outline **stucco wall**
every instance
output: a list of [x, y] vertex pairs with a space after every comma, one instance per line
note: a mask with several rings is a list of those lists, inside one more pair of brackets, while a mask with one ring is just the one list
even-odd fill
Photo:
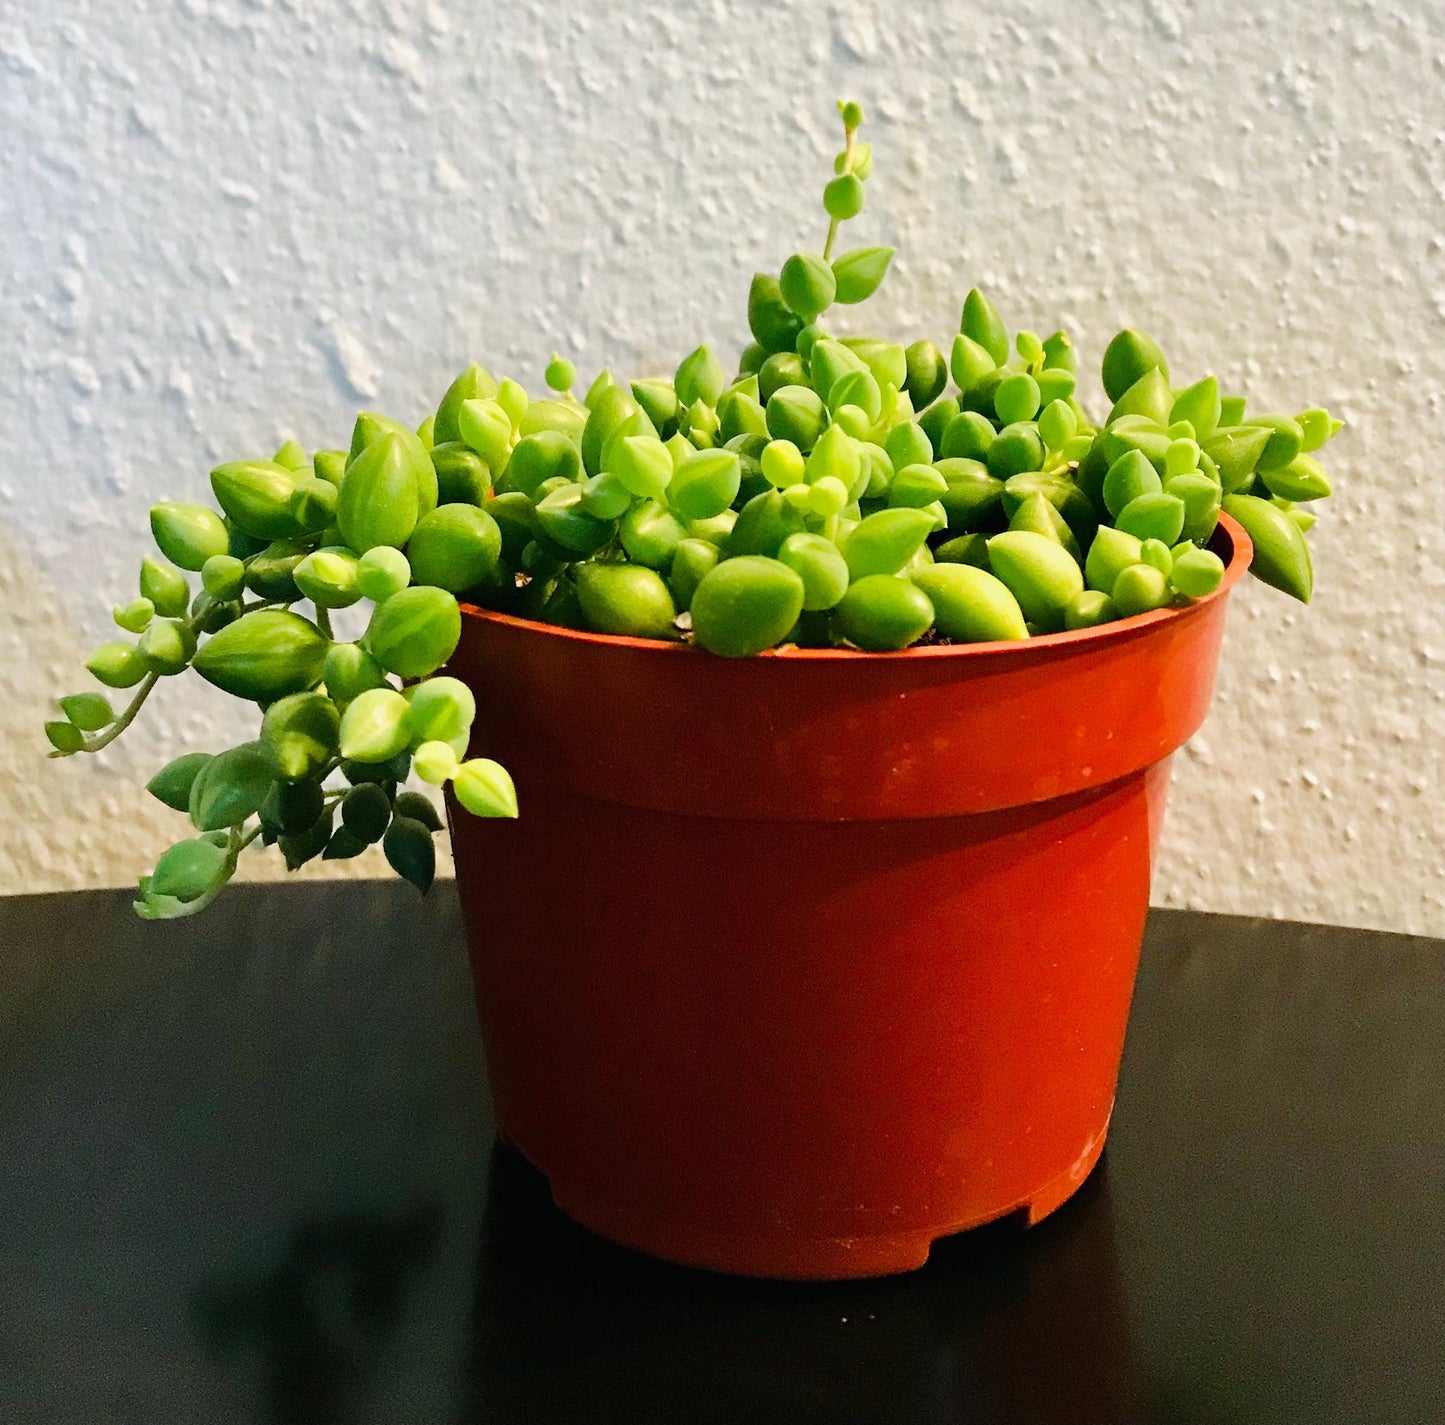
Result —
[[1329, 459], [1339, 490], [1315, 536], [1318, 596], [1307, 612], [1255, 584], [1238, 594], [1216, 706], [1204, 733], [1179, 760], [1156, 900], [1445, 934], [1440, 750], [1445, 718], [1440, 431], [1445, 301], [1445, 11], [1439, 4], [1143, 0], [1017, 0], [1012, 4], [599, 3], [318, 0], [178, 0], [146, 5], [23, 0], [0, 14], [0, 176], [5, 259], [0, 305], [0, 890], [130, 882], [179, 828], [139, 787], [165, 757], [244, 733], [218, 693], [178, 686], [99, 762], [45, 762], [39, 730], [46, 695], [85, 686], [80, 660], [107, 632], [110, 603], [130, 594], [153, 500], [201, 496], [210, 464], [299, 436], [308, 445], [337, 444], [359, 404], [417, 419], [470, 357], [536, 385], [554, 345], [584, 368], [667, 369], [700, 337], [738, 349], [749, 273], [821, 238], [816, 195], [835, 145], [831, 100], [846, 93], [867, 105], [877, 161], [859, 237], [901, 246], [886, 292], [858, 320], [946, 342], [969, 284], [984, 284], [1013, 325], [1069, 325], [1093, 363], [1117, 325], [1142, 325], [1172, 354], [1177, 379], [1211, 369], [1273, 409], [1325, 402], [1351, 423]]

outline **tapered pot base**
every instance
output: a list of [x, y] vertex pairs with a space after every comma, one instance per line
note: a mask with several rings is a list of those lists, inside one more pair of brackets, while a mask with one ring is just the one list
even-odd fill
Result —
[[498, 1135], [545, 1177], [555, 1207], [575, 1223], [616, 1244], [680, 1266], [761, 1279], [805, 1281], [838, 1281], [904, 1274], [925, 1266], [935, 1242], [1008, 1217], [1030, 1228], [1063, 1206], [1082, 1186], [1100, 1160], [1105, 1144], [1107, 1129], [1091, 1139], [1072, 1168], [1042, 1186], [1029, 1200], [962, 1220], [947, 1221], [931, 1228], [853, 1237], [814, 1237], [801, 1234], [742, 1235], [711, 1230], [693, 1220], [665, 1220], [597, 1195], [580, 1184], [557, 1183], [512, 1139]]

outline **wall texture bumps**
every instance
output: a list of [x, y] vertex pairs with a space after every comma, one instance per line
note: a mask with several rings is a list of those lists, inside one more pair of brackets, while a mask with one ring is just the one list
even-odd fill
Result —
[[297, 436], [310, 446], [341, 442], [358, 405], [418, 419], [470, 357], [536, 385], [553, 346], [591, 372], [601, 365], [665, 371], [700, 337], [737, 351], [749, 274], [822, 237], [815, 195], [834, 147], [831, 100], [848, 93], [867, 105], [877, 164], [859, 234], [901, 246], [885, 295], [857, 315], [890, 333], [950, 334], [969, 284], [984, 284], [1013, 325], [1068, 325], [1093, 362], [1117, 325], [1141, 325], [1173, 352], [1177, 377], [1212, 370], [1275, 409], [1323, 401], [1350, 421], [1329, 462], [1339, 490], [1316, 535], [1318, 600], [1308, 612], [1255, 585], [1238, 595], [1213, 719], [1179, 761], [1155, 895], [1161, 902], [1445, 933], [1441, 752], [1445, 721], [1445, 484], [1435, 449], [1445, 365], [1445, 11], [1406, 3], [1018, 0], [1012, 6], [656, 0], [615, 7], [573, 0], [466, 6], [455, 0], [170, 0], [146, 6], [24, 0], [0, 14], [0, 225], [7, 249], [0, 315], [0, 891], [130, 882], [171, 837], [174, 819], [139, 790], [165, 757], [246, 733], [219, 694], [179, 685], [123, 744], [86, 765], [41, 760], [46, 696], [84, 686], [79, 661], [107, 632], [110, 602], [130, 595], [150, 502], [201, 494], [210, 464]]

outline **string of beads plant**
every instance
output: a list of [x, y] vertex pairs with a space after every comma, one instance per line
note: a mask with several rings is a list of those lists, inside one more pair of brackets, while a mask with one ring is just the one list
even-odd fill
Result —
[[[46, 731], [56, 756], [100, 751], [130, 725], [158, 682], [188, 670], [261, 710], [259, 738], [216, 754], [183, 755], [158, 772], [149, 790], [193, 825], [140, 882], [139, 914], [157, 919], [195, 913], [222, 889], [252, 842], [276, 843], [292, 870], [314, 858], [349, 858], [380, 839], [391, 866], [425, 892], [434, 877], [435, 807], [406, 780], [450, 786], [460, 807], [480, 816], [516, 816], [516, 789], [500, 764], [467, 754], [475, 706], [469, 689], [442, 671], [461, 634], [459, 601], [596, 634], [690, 641], [708, 654], [742, 658], [784, 645], [892, 653], [918, 644], [1021, 640], [1105, 624], [1210, 595], [1224, 571], [1210, 544], [1222, 508], [1251, 535], [1256, 576], [1307, 603], [1314, 577], [1306, 534], [1331, 486], [1315, 454], [1343, 425], [1323, 409], [1253, 415], [1210, 374], [1176, 389], [1162, 350], [1140, 331], [1122, 330], [1103, 352], [1102, 381], [1112, 408], [1095, 424], [1075, 397], [1076, 352], [1067, 332], [1010, 334], [986, 296], [970, 290], [947, 359], [931, 341], [834, 334], [823, 320], [875, 294], [894, 252], [874, 245], [833, 253], [842, 225], [860, 214], [873, 161], [857, 104], [840, 104], [844, 143], [824, 192], [826, 243], [752, 279], [746, 310], [752, 337], [731, 378], [709, 345], [698, 346], [668, 379], [617, 380], [605, 369], [578, 400], [572, 363], [553, 357], [543, 398], [471, 364], [418, 428], [369, 411], [357, 416], [348, 448], [307, 453], [290, 440], [273, 457], [224, 463], [210, 473], [215, 505], [162, 502], [150, 514], [159, 556], [143, 560], [138, 597], [113, 612], [127, 639], [101, 645], [86, 666], [106, 688], [136, 690], [121, 712], [94, 690], [65, 697]], [[365, 615], [351, 640], [334, 628], [354, 605]]]

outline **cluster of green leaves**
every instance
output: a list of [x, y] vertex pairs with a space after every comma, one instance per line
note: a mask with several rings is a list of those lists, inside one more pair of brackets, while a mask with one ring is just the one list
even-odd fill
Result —
[[1223, 507], [1255, 540], [1254, 574], [1306, 602], [1313, 587], [1306, 504], [1331, 492], [1314, 452], [1341, 428], [1325, 410], [1247, 416], [1243, 397], [1224, 395], [1211, 375], [1176, 390], [1163, 353], [1145, 334], [1125, 329], [1108, 344], [1101, 374], [1112, 408], [1096, 423], [1076, 400], [1076, 350], [1067, 332], [1011, 334], [984, 294], [971, 290], [946, 359], [935, 343], [832, 333], [824, 323], [836, 309], [871, 297], [886, 276], [893, 249], [867, 246], [832, 255], [841, 224], [861, 212], [873, 153], [857, 139], [861, 109], [840, 104], [846, 138], [822, 197], [829, 224], [823, 251], [793, 253], [777, 274], [755, 274], [746, 307], [752, 336], [731, 378], [707, 345], [690, 352], [671, 378], [620, 382], [604, 370], [578, 405], [557, 407], [546, 432], [528, 431], [494, 401], [462, 439], [485, 453], [498, 473], [493, 511], [505, 529], [504, 561], [517, 573], [485, 593], [482, 601], [527, 617], [600, 633], [689, 640], [719, 655], [746, 656], [783, 643], [889, 651], [918, 643], [1016, 639], [1097, 625], [1210, 594], [1221, 583], [1224, 565], [1209, 545]]
[[[127, 729], [159, 681], [192, 670], [219, 689], [258, 706], [259, 737], [214, 755], [188, 753], [165, 766], [148, 785], [152, 795], [189, 818], [193, 834], [169, 848], [140, 884], [139, 914], [153, 919], [193, 914], [209, 903], [232, 877], [241, 851], [258, 839], [277, 844], [292, 870], [314, 858], [348, 859], [379, 840], [390, 865], [424, 892], [433, 881], [439, 816], [427, 796], [404, 785], [410, 773], [432, 786], [450, 785], [460, 806], [480, 816], [516, 816], [516, 792], [506, 770], [489, 758], [466, 758], [476, 704], [464, 683], [440, 672], [461, 636], [458, 593], [501, 577], [502, 531], [485, 507], [492, 479], [484, 460], [456, 441], [435, 445], [428, 420], [420, 433], [383, 416], [364, 412], [355, 423], [350, 448], [307, 454], [290, 441], [271, 458], [224, 463], [210, 473], [215, 505], [168, 502], [153, 507], [150, 527], [159, 552], [142, 560], [137, 598], [113, 611], [116, 624], [133, 638], [103, 643], [86, 665], [107, 688], [135, 690], [119, 714], [104, 693], [84, 692], [59, 700], [62, 717], [45, 725], [55, 756], [99, 751]], [[333, 637], [332, 615], [355, 604], [369, 608], [364, 633], [354, 642]]]
[[[605, 369], [578, 400], [572, 363], [553, 357], [542, 399], [472, 364], [419, 427], [362, 412], [347, 448], [307, 454], [290, 441], [269, 459], [228, 462], [210, 474], [216, 505], [161, 503], [150, 520], [161, 557], [143, 560], [138, 597], [113, 614], [130, 639], [103, 644], [86, 665], [104, 686], [136, 690], [119, 714], [95, 691], [68, 696], [46, 731], [57, 755], [98, 751], [126, 729], [157, 682], [187, 669], [261, 709], [259, 739], [216, 755], [180, 757], [150, 783], [153, 794], [190, 818], [195, 834], [170, 849], [140, 886], [143, 916], [189, 915], [212, 899], [255, 838], [278, 844], [289, 865], [353, 855], [379, 839], [397, 871], [425, 890], [434, 872], [432, 804], [404, 786], [410, 771], [479, 815], [515, 816], [516, 790], [497, 762], [466, 757], [475, 705], [467, 687], [441, 672], [460, 638], [460, 599], [539, 621], [611, 635], [688, 640], [717, 655], [743, 657], [786, 643], [884, 652], [919, 643], [1012, 640], [1095, 626], [1210, 594], [1224, 574], [1209, 544], [1224, 508], [1255, 541], [1254, 574], [1305, 602], [1312, 592], [1308, 504], [1331, 493], [1315, 454], [1342, 426], [1324, 410], [1252, 415], [1210, 375], [1177, 389], [1162, 351], [1142, 332], [1120, 331], [1103, 354], [1102, 378], [1112, 409], [1095, 424], [1075, 398], [1076, 354], [1067, 332], [1011, 334], [984, 294], [969, 292], [947, 359], [934, 343], [832, 333], [823, 318], [873, 295], [889, 270], [891, 247], [833, 250], [842, 224], [862, 212], [873, 153], [858, 137], [862, 111], [840, 103], [845, 138], [822, 196], [829, 226], [822, 252], [799, 252], [752, 281], [746, 310], [752, 337], [731, 378], [708, 345], [694, 349], [668, 378], [619, 382]], [[354, 643], [333, 638], [332, 612], [369, 602], [366, 630]]]

